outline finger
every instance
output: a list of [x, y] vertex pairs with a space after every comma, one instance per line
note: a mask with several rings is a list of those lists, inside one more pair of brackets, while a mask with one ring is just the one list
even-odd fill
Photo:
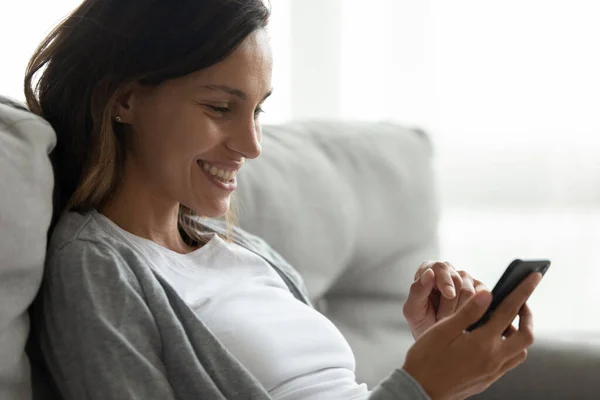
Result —
[[496, 371], [483, 377], [470, 385], [478, 388], [474, 394], [479, 393], [485, 390], [495, 382], [501, 378], [509, 371], [515, 368], [521, 364], [526, 360], [527, 356], [527, 350], [523, 350], [522, 352], [511, 358], [507, 361]]
[[438, 321], [447, 317], [455, 313], [457, 309], [466, 303], [466, 301], [474, 295], [475, 291], [472, 282], [472, 278], [464, 271], [457, 271], [457, 273], [461, 278], [461, 289], [454, 298], [450, 299], [444, 297], [440, 298], [440, 302], [436, 316], [436, 320]]
[[503, 337], [506, 339], [510, 338], [513, 335], [517, 332], [518, 332], [516, 328], [511, 324], [506, 330], [503, 334]]
[[459, 272], [463, 272], [465, 275], [470, 276], [464, 271], [458, 271], [452, 263], [448, 261], [444, 261], [444, 264], [446, 264], [450, 270], [452, 275], [452, 277], [456, 290], [456, 294], [458, 295], [462, 288], [463, 280], [463, 275]]
[[[427, 311], [429, 296], [433, 289], [434, 284], [433, 271], [429, 270], [425, 275], [429, 275], [431, 276], [427, 279], [423, 276], [415, 280], [411, 286], [409, 291], [409, 295], [403, 307], [403, 313], [406, 319], [411, 322], [423, 316]], [[425, 280], [426, 285], [422, 284]]]
[[500, 377], [507, 373], [509, 371], [515, 368], [521, 364], [526, 360], [528, 353], [526, 349], [524, 349], [516, 355], [507, 361], [501, 368], [498, 375]]
[[490, 292], [480, 292], [475, 295], [460, 309], [454, 314], [439, 323], [441, 326], [445, 327], [450, 335], [462, 335], [467, 327], [468, 327], [477, 321], [483, 316], [490, 304], [492, 299], [492, 296]]
[[529, 307], [526, 303], [519, 312], [519, 327], [518, 331], [505, 341], [505, 347], [504, 352], [509, 355], [516, 354], [532, 345], [534, 341], [533, 324], [533, 316]]
[[474, 287], [476, 292], [483, 291], [490, 291], [488, 287], [485, 284], [478, 280], [474, 279], [473, 278]]
[[433, 287], [435, 283], [435, 274], [433, 270], [431, 269], [426, 269], [426, 271], [425, 269], [419, 278], [418, 278], [421, 282], [423, 286], [429, 287], [433, 288]]
[[[434, 289], [433, 289], [429, 297], [429, 301], [432, 308], [436, 316], [439, 310], [440, 304], [441, 299], [443, 298], [438, 290]], [[437, 322], [437, 317], [436, 320]]]
[[525, 303], [541, 279], [541, 273], [533, 273], [522, 282], [495, 310], [489, 321], [481, 328], [482, 334], [489, 337], [496, 335], [500, 336], [511, 323], [519, 313]]
[[416, 280], [428, 269], [436, 262], [433, 261], [423, 261], [417, 270], [414, 277], [414, 280]]
[[487, 375], [473, 384], [473, 386], [479, 387], [478, 393], [485, 390], [495, 382], [501, 378], [509, 371], [515, 368], [521, 364], [526, 360], [527, 356], [527, 350], [520, 351], [520, 353], [509, 359], [495, 372]]
[[462, 287], [462, 279], [455, 269], [443, 262], [436, 262], [431, 267], [435, 274], [436, 280], [436, 286], [445, 298], [452, 299], [459, 293]]
[[439, 321], [455, 313], [459, 299], [459, 296], [455, 296], [453, 299], [449, 299], [443, 296], [441, 296], [437, 313], [436, 317], [436, 321]]
[[456, 307], [461, 308], [476, 292], [474, 279], [467, 273], [464, 271], [458, 271], [458, 272], [462, 279], [462, 289], [459, 295], [459, 299]]

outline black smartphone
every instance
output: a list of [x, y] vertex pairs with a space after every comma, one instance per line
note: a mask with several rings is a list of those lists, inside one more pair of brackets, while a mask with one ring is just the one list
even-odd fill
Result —
[[481, 319], [467, 328], [468, 333], [469, 332], [485, 324], [490, 318], [495, 310], [514, 289], [532, 273], [538, 272], [544, 275], [548, 269], [551, 263], [549, 260], [534, 260], [524, 261], [517, 258], [509, 265], [495, 286], [492, 291], [492, 302], [488, 309]]

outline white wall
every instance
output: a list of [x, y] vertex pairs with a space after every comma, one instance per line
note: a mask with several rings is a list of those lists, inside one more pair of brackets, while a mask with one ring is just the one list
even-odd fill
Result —
[[50, 31], [52, 27], [56, 24], [81, 2], [77, 0], [63, 0], [53, 1], [31, 0], [20, 0], [20, 1], [0, 3], [0, 49], [2, 53], [0, 64], [0, 94], [24, 101], [23, 82], [25, 70], [30, 57], [38, 45]]

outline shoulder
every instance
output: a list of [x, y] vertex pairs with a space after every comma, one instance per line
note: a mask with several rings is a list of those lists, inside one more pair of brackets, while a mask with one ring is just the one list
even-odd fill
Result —
[[119, 282], [128, 282], [137, 286], [137, 280], [132, 268], [143, 263], [135, 251], [103, 229], [91, 213], [67, 212], [61, 216], [51, 236], [48, 248], [45, 273], [47, 281], [77, 281], [95, 285], [112, 284]]
[[74, 249], [92, 248], [111, 249], [118, 251], [122, 244], [104, 228], [94, 216], [92, 212], [65, 212], [59, 219], [51, 234], [48, 249], [48, 257], [50, 258], [60, 253], [68, 252]]

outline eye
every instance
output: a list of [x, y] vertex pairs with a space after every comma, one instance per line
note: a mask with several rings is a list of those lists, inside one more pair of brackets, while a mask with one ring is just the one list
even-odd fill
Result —
[[210, 105], [207, 105], [207, 107], [213, 111], [224, 115], [230, 112], [231, 110], [230, 108], [226, 107], [222, 107]]
[[256, 118], [260, 116], [259, 115], [265, 112], [262, 108], [263, 107], [259, 107], [255, 110], [254, 114]]

